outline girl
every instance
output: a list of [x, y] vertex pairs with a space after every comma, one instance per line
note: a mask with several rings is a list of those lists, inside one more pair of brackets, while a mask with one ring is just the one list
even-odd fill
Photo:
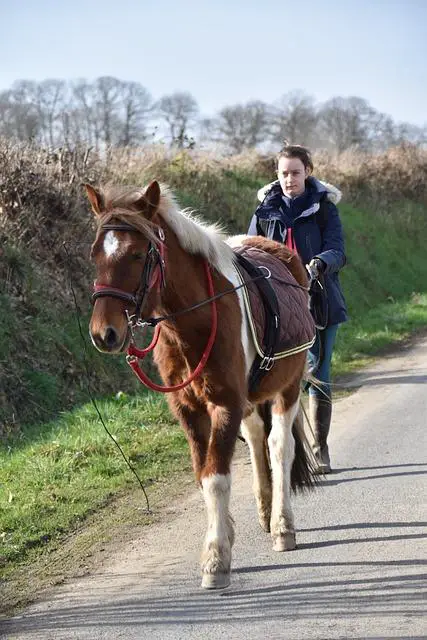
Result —
[[341, 221], [336, 205], [342, 196], [339, 190], [312, 177], [313, 166], [310, 153], [306, 148], [298, 145], [286, 145], [277, 156], [277, 174], [278, 180], [263, 187], [257, 194], [261, 204], [257, 207], [248, 231], [248, 235], [261, 235], [286, 244], [291, 249], [297, 252], [306, 265], [313, 283], [311, 299], [311, 307], [318, 329], [315, 343], [308, 353], [311, 372], [322, 382], [321, 389], [311, 385], [309, 391], [310, 420], [313, 427], [315, 439], [314, 448], [319, 473], [329, 473], [331, 469], [327, 439], [330, 427], [332, 407], [330, 384], [330, 364], [338, 325], [347, 319], [347, 312], [337, 273], [346, 263]]

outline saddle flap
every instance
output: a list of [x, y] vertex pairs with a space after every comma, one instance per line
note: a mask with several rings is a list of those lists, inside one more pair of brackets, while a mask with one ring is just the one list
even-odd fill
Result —
[[[307, 291], [299, 285], [285, 263], [267, 252], [255, 247], [243, 245], [234, 249], [237, 254], [241, 255], [257, 267], [264, 267], [270, 273], [269, 282], [275, 293], [277, 300], [280, 317], [279, 335], [276, 341], [276, 347], [272, 359], [279, 359], [310, 348], [315, 341], [315, 325], [309, 309], [309, 301]], [[266, 310], [256, 282], [251, 282], [251, 276], [242, 267], [236, 267], [241, 281], [247, 285], [242, 288], [248, 318], [257, 352], [262, 358], [266, 357], [264, 339], [266, 323]]]

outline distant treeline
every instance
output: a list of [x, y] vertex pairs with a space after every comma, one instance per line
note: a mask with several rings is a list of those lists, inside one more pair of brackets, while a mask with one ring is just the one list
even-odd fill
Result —
[[307, 145], [313, 149], [341, 152], [353, 148], [369, 152], [380, 152], [402, 143], [427, 144], [427, 125], [421, 127], [408, 123], [396, 123], [389, 115], [379, 112], [361, 97], [334, 97], [323, 103], [316, 103], [313, 97], [301, 91], [286, 92], [272, 105], [259, 100], [226, 106], [213, 116], [207, 117], [201, 113], [196, 99], [188, 92], [176, 92], [154, 100], [149, 91], [138, 82], [123, 81], [114, 77], [102, 76], [91, 82], [80, 80], [47, 79], [41, 82], [18, 80], [8, 89], [0, 92], [0, 135], [22, 141], [33, 141], [50, 148], [62, 147], [73, 148], [79, 145], [89, 145], [98, 151], [113, 146], [124, 147], [137, 146], [145, 143], [160, 142], [180, 148], [199, 146], [220, 148], [226, 153], [238, 153], [251, 148], [276, 148], [285, 140]]

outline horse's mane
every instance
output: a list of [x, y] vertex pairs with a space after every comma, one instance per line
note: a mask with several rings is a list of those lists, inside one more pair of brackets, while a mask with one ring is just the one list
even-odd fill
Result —
[[[232, 249], [225, 243], [226, 235], [220, 225], [203, 223], [192, 210], [179, 208], [174, 195], [168, 187], [162, 183], [160, 201], [157, 213], [166, 223], [176, 235], [179, 243], [183, 249], [192, 254], [200, 255], [207, 259], [212, 266], [222, 273], [228, 272], [234, 262], [234, 255]], [[136, 210], [134, 205], [145, 193], [146, 188], [136, 187], [122, 187], [107, 185], [100, 190], [106, 212], [101, 217], [99, 221], [99, 232], [101, 225], [106, 223], [114, 217], [129, 223], [135, 227], [151, 240], [156, 241], [155, 226], [143, 216], [141, 211]]]

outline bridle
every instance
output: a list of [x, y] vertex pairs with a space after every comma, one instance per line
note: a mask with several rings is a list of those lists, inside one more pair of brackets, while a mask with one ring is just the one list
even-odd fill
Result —
[[[130, 293], [118, 288], [112, 287], [108, 285], [95, 282], [92, 297], [92, 303], [102, 297], [112, 297], [129, 303], [134, 309], [134, 313], [128, 316], [128, 321], [131, 328], [137, 325], [141, 320], [141, 313], [148, 294], [153, 287], [157, 286], [158, 290], [163, 289], [166, 283], [165, 278], [165, 236], [162, 228], [158, 226], [157, 233], [159, 240], [157, 244], [150, 240], [139, 285], [134, 293]], [[139, 232], [137, 228], [127, 223], [119, 223], [115, 224], [105, 224], [100, 227], [102, 231], [112, 231]]]
[[[134, 313], [130, 315], [126, 309], [126, 313], [131, 334], [131, 342], [127, 350], [126, 360], [140, 381], [146, 386], [155, 391], [166, 392], [172, 392], [177, 391], [185, 387], [201, 374], [208, 359], [215, 341], [217, 329], [217, 310], [211, 270], [208, 261], [203, 262], [207, 279], [209, 299], [201, 304], [211, 303], [212, 312], [211, 329], [208, 341], [198, 365], [186, 380], [176, 385], [170, 386], [162, 386], [155, 383], [148, 378], [141, 368], [139, 363], [157, 344], [160, 333], [160, 324], [151, 321], [145, 322], [141, 320], [141, 313], [147, 296], [153, 287], [157, 286], [159, 290], [165, 287], [165, 237], [162, 227], [157, 227], [157, 234], [159, 238], [158, 244], [150, 240], [139, 285], [136, 291], [132, 294], [121, 289], [95, 282], [92, 297], [93, 304], [101, 297], [111, 297], [130, 303], [134, 308]], [[144, 349], [138, 349], [134, 343], [134, 327], [146, 325], [155, 326], [154, 336], [149, 346]], [[105, 224], [100, 227], [102, 231], [114, 230], [132, 232], [140, 232], [137, 228], [125, 223]], [[158, 322], [173, 317], [176, 313], [168, 317], [158, 318]]]

